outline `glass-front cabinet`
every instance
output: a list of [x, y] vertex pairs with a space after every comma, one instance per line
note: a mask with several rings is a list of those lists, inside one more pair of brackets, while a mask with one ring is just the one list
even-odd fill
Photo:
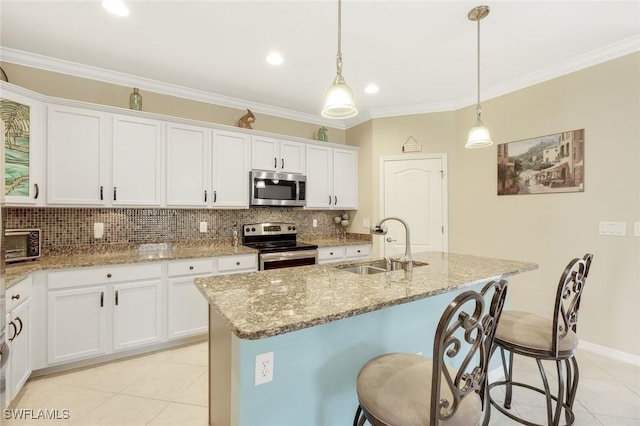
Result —
[[45, 197], [44, 178], [45, 110], [45, 104], [38, 99], [36, 95], [30, 97], [28, 91], [3, 83], [0, 87], [0, 115], [4, 124], [5, 178], [5, 202], [9, 205], [43, 205]]

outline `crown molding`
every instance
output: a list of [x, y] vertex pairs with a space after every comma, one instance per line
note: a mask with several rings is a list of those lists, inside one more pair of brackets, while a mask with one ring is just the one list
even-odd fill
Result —
[[139, 76], [73, 62], [0, 46], [0, 59], [6, 62], [38, 69], [129, 87], [137, 87], [141, 89], [161, 94], [193, 100], [241, 110], [251, 109], [254, 113], [258, 113], [308, 123], [326, 126], [343, 130], [347, 129], [346, 122], [339, 120], [330, 120], [318, 115], [310, 114], [227, 96], [163, 82]]
[[[475, 97], [468, 96], [447, 102], [421, 104], [384, 108], [373, 108], [369, 113], [364, 112], [350, 120], [330, 120], [318, 115], [299, 112], [287, 109], [193, 89], [129, 74], [117, 72], [0, 46], [0, 58], [7, 62], [39, 69], [130, 87], [135, 87], [162, 94], [243, 110], [248, 108], [255, 112], [272, 116], [345, 130], [372, 119], [408, 115], [454, 111], [476, 103]], [[482, 100], [492, 99], [513, 92], [632, 53], [640, 51], [640, 36], [635, 36], [614, 43], [543, 69], [482, 90]]]

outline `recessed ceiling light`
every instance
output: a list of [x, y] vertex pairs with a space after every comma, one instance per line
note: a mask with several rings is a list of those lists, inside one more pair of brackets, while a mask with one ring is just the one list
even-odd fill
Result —
[[370, 84], [365, 87], [365, 93], [369, 94], [373, 94], [378, 92], [379, 91], [379, 87], [375, 84]]
[[266, 58], [266, 60], [269, 64], [274, 65], [278, 65], [282, 64], [284, 60], [281, 54], [277, 52], [271, 52]]
[[129, 15], [129, 10], [125, 3], [121, 0], [103, 0], [102, 3], [103, 7], [109, 12], [118, 16], [125, 16]]

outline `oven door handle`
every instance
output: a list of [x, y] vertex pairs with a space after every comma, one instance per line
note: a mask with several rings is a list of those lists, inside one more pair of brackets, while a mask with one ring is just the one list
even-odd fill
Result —
[[313, 257], [317, 258], [318, 254], [318, 250], [298, 250], [298, 251], [270, 253], [260, 254], [261, 261], [268, 261], [291, 260]]

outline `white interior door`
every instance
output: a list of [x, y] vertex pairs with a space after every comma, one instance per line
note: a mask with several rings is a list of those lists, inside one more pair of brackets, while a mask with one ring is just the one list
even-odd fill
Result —
[[[410, 228], [411, 248], [413, 253], [428, 251], [448, 251], [446, 219], [447, 213], [446, 154], [406, 157], [381, 157], [381, 218], [390, 217], [398, 217], [408, 223]], [[401, 224], [396, 221], [385, 222], [389, 230], [388, 234], [384, 236], [383, 255], [389, 257], [404, 254], [405, 246], [405, 231]]]

